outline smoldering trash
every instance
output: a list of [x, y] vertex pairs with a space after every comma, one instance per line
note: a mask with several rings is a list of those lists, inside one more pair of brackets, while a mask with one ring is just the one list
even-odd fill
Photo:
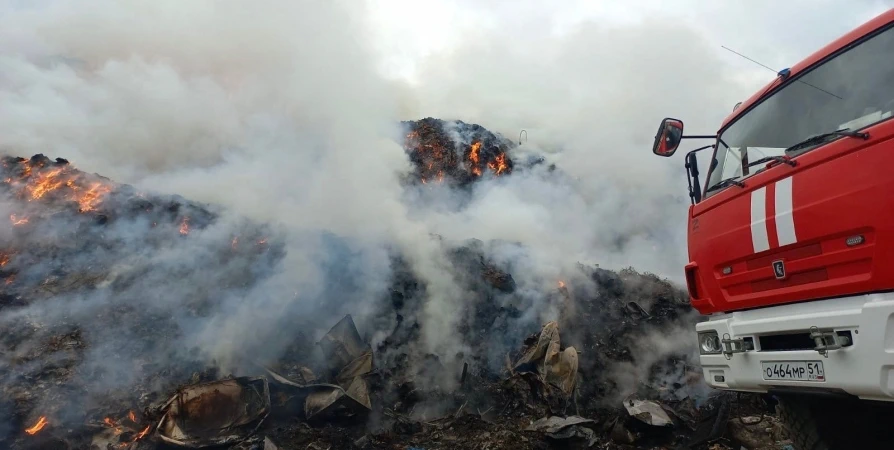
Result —
[[[706, 390], [692, 345], [660, 348], [652, 343], [692, 330], [696, 319], [681, 288], [655, 276], [628, 269], [617, 272], [581, 263], [558, 279], [534, 280], [520, 265], [498, 254], [525, 254], [520, 244], [495, 240], [452, 241], [431, 236], [445, 262], [435, 266], [459, 291], [465, 317], [441, 337], [460, 344], [431, 341], [428, 326], [440, 317], [431, 300], [436, 291], [415, 269], [413, 257], [387, 245], [390, 278], [371, 295], [346, 310], [341, 297], [354, 295], [366, 281], [350, 263], [351, 242], [327, 232], [313, 237], [341, 257], [320, 273], [326, 288], [310, 293], [290, 287], [291, 297], [273, 302], [270, 285], [288, 284], [289, 237], [275, 225], [235, 216], [220, 207], [148, 192], [76, 169], [69, 161], [38, 155], [29, 158], [3, 157], [0, 190], [3, 207], [10, 211], [0, 250], [0, 449], [129, 449], [212, 448], [253, 449], [449, 449], [644, 448], [679, 446], [697, 448], [739, 448], [742, 439], [755, 440], [741, 425], [727, 431], [728, 422], [743, 414], [773, 423], [770, 403], [759, 397], [728, 398]], [[404, 147], [414, 169], [403, 185], [409, 190], [453, 189], [471, 195], [477, 185], [520, 176], [547, 176], [555, 169], [514, 155], [514, 143], [478, 125], [429, 119], [404, 123]], [[534, 300], [549, 314], [530, 314]]]
[[226, 379], [183, 387], [163, 406], [164, 413], [157, 427], [157, 434], [160, 440], [178, 446], [190, 448], [199, 448], [224, 445], [245, 440], [260, 425], [270, 412], [270, 403], [268, 383], [265, 377]]

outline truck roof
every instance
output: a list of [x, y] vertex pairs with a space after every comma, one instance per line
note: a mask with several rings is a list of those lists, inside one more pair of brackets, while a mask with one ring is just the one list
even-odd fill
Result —
[[[789, 79], [795, 78], [802, 72], [817, 62], [838, 51], [871, 32], [894, 21], [894, 7], [828, 44], [790, 68], [791, 72]], [[772, 80], [743, 103], [723, 121], [720, 129], [724, 128], [739, 116], [745, 112], [762, 98], [772, 94], [776, 89], [771, 90], [772, 86], [778, 84], [778, 77]]]

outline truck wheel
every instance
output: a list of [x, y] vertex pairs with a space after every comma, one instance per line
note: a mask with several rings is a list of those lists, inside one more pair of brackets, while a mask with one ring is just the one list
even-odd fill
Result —
[[796, 450], [889, 449], [894, 441], [894, 431], [891, 430], [890, 421], [894, 416], [892, 405], [877, 402], [853, 401], [805, 396], [785, 396], [779, 398], [777, 413]]
[[811, 408], [809, 400], [796, 397], [785, 397], [779, 399], [777, 407], [777, 413], [787, 433], [789, 439], [791, 439], [796, 450], [833, 450], [825, 444], [819, 434], [819, 430]]

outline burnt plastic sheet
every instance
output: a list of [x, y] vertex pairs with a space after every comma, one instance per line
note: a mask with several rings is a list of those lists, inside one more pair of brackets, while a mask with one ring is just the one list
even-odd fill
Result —
[[558, 388], [567, 398], [572, 395], [576, 383], [578, 367], [578, 356], [575, 347], [569, 347], [562, 350], [559, 331], [557, 322], [553, 321], [544, 325], [536, 342], [528, 348], [520, 359], [515, 364], [513, 370], [519, 373], [531, 373], [536, 375], [538, 379], [544, 383]]
[[631, 416], [648, 425], [659, 427], [670, 427], [674, 426], [674, 421], [660, 403], [653, 401], [636, 399], [632, 397], [628, 397], [623, 403], [628, 413]]
[[556, 440], [577, 439], [586, 443], [587, 447], [594, 445], [597, 441], [596, 433], [593, 428], [597, 425], [595, 421], [576, 416], [562, 417], [552, 416], [539, 419], [527, 428], [526, 431], [534, 431], [544, 433], [546, 436]]
[[259, 427], [270, 411], [269, 386], [265, 377], [240, 377], [187, 386], [180, 389], [165, 405], [164, 414], [157, 427], [157, 433], [160, 439], [170, 444], [190, 448], [200, 448], [238, 443], [248, 437]]
[[305, 418], [309, 420], [358, 416], [367, 413], [371, 408], [371, 403], [368, 384], [364, 377], [373, 370], [373, 354], [370, 346], [363, 341], [350, 315], [346, 315], [318, 343], [327, 361], [330, 371], [334, 376], [336, 384], [325, 383], [303, 384], [287, 378], [266, 367], [265, 369], [272, 379], [282, 385], [288, 386], [304, 397], [304, 408]]
[[333, 372], [337, 372], [352, 364], [356, 364], [355, 360], [365, 353], [371, 351], [370, 346], [363, 341], [350, 315], [347, 315], [334, 326], [330, 330], [318, 343], [323, 352], [326, 357], [330, 367]]

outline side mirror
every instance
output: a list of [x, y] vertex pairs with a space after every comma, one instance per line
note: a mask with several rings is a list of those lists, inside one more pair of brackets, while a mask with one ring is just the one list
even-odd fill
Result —
[[666, 118], [661, 123], [655, 138], [653, 146], [653, 153], [659, 156], [669, 157], [673, 155], [679, 146], [683, 135], [683, 122], [676, 119]]

